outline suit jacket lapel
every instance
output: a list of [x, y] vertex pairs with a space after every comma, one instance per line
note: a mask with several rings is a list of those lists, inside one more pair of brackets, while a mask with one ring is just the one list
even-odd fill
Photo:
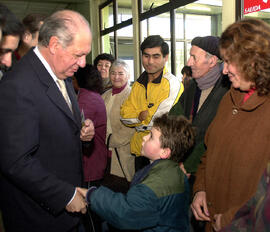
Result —
[[[46, 86], [46, 92], [48, 96], [51, 100], [67, 117], [71, 119], [73, 123], [75, 123], [81, 129], [81, 125], [78, 121], [78, 108], [77, 110], [75, 106], [74, 114], [77, 115], [74, 117], [63, 97], [61, 93], [53, 79], [48, 72], [45, 67], [36, 55], [33, 51], [33, 50], [27, 54], [27, 57], [29, 61], [32, 65], [39, 79], [44, 86]], [[71, 98], [72, 105], [76, 106], [76, 101], [75, 103], [73, 97], [69, 97]]]
[[80, 110], [78, 105], [77, 98], [75, 94], [74, 88], [73, 87], [72, 80], [71, 78], [67, 78], [65, 81], [68, 94], [70, 98], [72, 105], [74, 119], [75, 119], [79, 127], [81, 127], [81, 119]]

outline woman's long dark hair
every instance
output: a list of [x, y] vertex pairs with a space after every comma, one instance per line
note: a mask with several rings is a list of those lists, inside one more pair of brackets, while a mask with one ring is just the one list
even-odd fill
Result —
[[92, 65], [88, 64], [85, 64], [87, 65], [83, 68], [79, 68], [77, 72], [74, 75], [77, 80], [78, 84], [80, 88], [84, 88], [101, 94], [103, 91], [102, 78], [99, 71]]

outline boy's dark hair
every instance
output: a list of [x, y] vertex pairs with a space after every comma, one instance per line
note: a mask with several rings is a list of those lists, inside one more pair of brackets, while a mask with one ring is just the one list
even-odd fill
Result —
[[41, 24], [45, 19], [46, 17], [45, 15], [36, 13], [31, 13], [33, 14], [28, 14], [28, 15], [24, 17], [23, 22], [22, 20], [24, 27], [25, 31], [29, 31], [32, 35], [36, 33], [36, 32], [40, 30]]
[[94, 59], [94, 65], [96, 69], [97, 67], [97, 63], [98, 65], [99, 60], [106, 60], [110, 62], [111, 62], [111, 65], [115, 60], [115, 59], [111, 54], [105, 53], [103, 53], [99, 55]]
[[1, 18], [4, 20], [2, 30], [3, 36], [9, 36], [7, 35], [18, 36], [21, 38], [21, 37], [23, 33], [23, 26], [21, 22], [19, 20], [5, 5], [1, 4], [0, 5], [0, 12]]
[[87, 64], [86, 65], [84, 68], [79, 68], [77, 72], [74, 75], [77, 80], [79, 87], [82, 88], [88, 89], [88, 90], [96, 92], [100, 94], [103, 92], [102, 78], [100, 73], [93, 65]]
[[159, 47], [161, 48], [161, 52], [163, 56], [164, 57], [169, 54], [169, 47], [168, 45], [160, 35], [150, 35], [152, 36], [148, 36], [142, 43], [140, 47], [142, 54], [146, 48], [150, 48]]
[[193, 147], [195, 140], [195, 132], [190, 122], [183, 116], [177, 116], [173, 115], [163, 114], [163, 115], [154, 119], [153, 127], [157, 128], [161, 132], [160, 141], [162, 148], [169, 148], [171, 151], [171, 155], [169, 159], [174, 161], [178, 163], [184, 161], [189, 150]]

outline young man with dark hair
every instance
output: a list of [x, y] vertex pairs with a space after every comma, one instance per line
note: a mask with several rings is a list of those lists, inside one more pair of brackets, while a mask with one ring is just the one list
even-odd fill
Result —
[[12, 53], [17, 49], [19, 41], [23, 33], [23, 26], [22, 24], [17, 18], [5, 5], [1, 4], [0, 5], [0, 12], [1, 18], [2, 16], [4, 20], [4, 24], [2, 28], [2, 40], [0, 43], [0, 72], [1, 70], [0, 78], [0, 80], [3, 74], [1, 73], [5, 71], [12, 66]]
[[144, 50], [148, 48], [160, 47], [161, 52], [163, 56], [164, 57], [168, 55], [169, 53], [169, 47], [167, 43], [158, 35], [154, 35], [146, 38], [142, 43], [140, 47], [142, 54]]
[[153, 35], [146, 38], [141, 45], [142, 59], [142, 63], [145, 70], [133, 85], [132, 90], [129, 97], [123, 104], [121, 108], [121, 121], [127, 126], [137, 128], [131, 140], [131, 153], [136, 155], [135, 164], [137, 170], [143, 167], [147, 161], [142, 157], [140, 157], [141, 151], [142, 138], [150, 132], [154, 118], [162, 114], [167, 113], [178, 100], [183, 90], [183, 86], [178, 78], [167, 71], [165, 65], [168, 60], [169, 48], [167, 43], [158, 35]]
[[178, 231], [185, 232], [189, 231], [188, 213], [189, 203], [189, 188], [187, 178], [179, 166], [179, 162], [183, 162], [186, 152], [193, 146], [194, 140], [194, 131], [190, 123], [184, 117], [170, 116], [166, 114], [154, 119], [153, 126], [150, 133], [143, 138], [141, 155], [149, 159], [150, 164], [135, 174], [129, 190], [126, 195], [114, 192], [105, 187], [98, 188], [93, 187], [88, 190], [84, 189], [78, 189], [86, 198], [86, 200], [92, 209], [109, 223], [118, 229], [134, 230], [158, 232], [159, 231]]

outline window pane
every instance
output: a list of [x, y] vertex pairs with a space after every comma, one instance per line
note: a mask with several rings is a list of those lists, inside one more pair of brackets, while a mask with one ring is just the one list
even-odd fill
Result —
[[168, 1], [170, 0], [158, 0], [152, 1], [154, 0], [145, 0], [141, 1], [143, 2], [143, 12], [148, 11], [151, 9], [153, 9], [159, 6], [163, 5], [170, 2]]
[[159, 35], [165, 39], [166, 38], [170, 38], [170, 17], [169, 13], [165, 13], [154, 17], [151, 17], [149, 20], [149, 35]]
[[110, 47], [109, 47], [111, 52], [110, 52], [114, 57], [115, 55], [115, 48], [114, 44], [115, 44], [114, 40], [114, 36], [110, 36]]
[[[118, 19], [117, 23], [120, 23], [129, 19], [133, 17], [132, 16], [131, 11], [129, 12], [126, 11], [126, 9], [122, 9], [121, 7], [120, 12], [118, 10]], [[125, 13], [121, 13], [121, 11], [125, 11]]]
[[105, 29], [113, 26], [113, 3], [110, 4], [106, 6], [107, 7], [102, 8], [101, 13], [101, 26], [103, 31]]
[[[170, 18], [169, 13], [165, 13], [157, 16], [146, 19], [141, 22], [142, 40], [144, 40], [147, 36], [152, 35], [159, 35], [163, 38], [165, 39], [165, 38], [169, 39], [170, 37]], [[162, 31], [161, 29], [162, 27]]]
[[143, 41], [148, 35], [148, 29], [147, 24], [148, 20], [146, 19], [142, 21], [141, 22], [141, 31], [143, 40], [142, 38]]
[[102, 53], [107, 53], [115, 55], [114, 54], [114, 48], [113, 44], [114, 44], [113, 40], [114, 42], [113, 37], [114, 39], [113, 35], [112, 37], [107, 34], [108, 35], [102, 36], [101, 40], [102, 38]]
[[184, 26], [183, 15], [182, 13], [178, 13], [176, 12], [175, 28], [176, 39], [184, 39]]
[[134, 81], [134, 61], [132, 57], [121, 57], [121, 59], [125, 61], [128, 65], [130, 70], [130, 76], [129, 83], [133, 83]]
[[118, 23], [120, 23], [129, 19], [132, 18], [132, 11], [131, 0], [119, 0], [117, 1], [118, 7]]
[[185, 12], [185, 13], [204, 14], [212, 15], [221, 14], [222, 12], [222, 0], [198, 0], [200, 1], [196, 1], [193, 3], [188, 4], [182, 7], [181, 7]]
[[270, 24], [270, 9], [266, 9], [258, 12], [251, 13], [244, 15], [244, 18], [256, 18], [261, 19], [266, 22]]
[[[118, 41], [118, 58], [123, 60], [127, 62], [129, 66], [130, 70], [130, 81], [133, 82], [134, 80], [134, 69], [133, 56], [134, 52], [133, 43], [133, 29], [132, 25], [121, 29], [117, 31]], [[129, 33], [130, 35], [127, 34]]]
[[[220, 35], [222, 32], [222, 0], [199, 0], [176, 9], [177, 14], [183, 13], [185, 22], [186, 29], [188, 34], [187, 33], [186, 39], [191, 39], [196, 36], [215, 35]], [[204, 32], [204, 27], [209, 27], [205, 29], [209, 32]], [[191, 30], [195, 31], [193, 34]]]
[[195, 2], [198, 3], [199, 3], [207, 5], [220, 6], [222, 6], [222, 0], [199, 0]]
[[[221, 24], [222, 26], [222, 0], [199, 0], [194, 2], [178, 8], [176, 10], [176, 23], [175, 27], [176, 35], [176, 49], [178, 49], [182, 41], [181, 49], [186, 49], [186, 51], [184, 52], [177, 51], [176, 60], [180, 55], [182, 60], [184, 59], [185, 65], [189, 57], [190, 46], [190, 42], [194, 37], [199, 36], [216, 35], [220, 35], [222, 31]], [[182, 70], [177, 67], [176, 71], [177, 75]], [[180, 52], [180, 54], [177, 53]]]
[[182, 77], [181, 71], [184, 65], [184, 42], [177, 42], [176, 45], [176, 76], [180, 78], [181, 77]]
[[192, 39], [197, 36], [204, 36], [211, 35], [211, 16], [197, 15], [193, 15], [187, 14], [186, 17], [185, 25], [186, 31], [186, 38], [188, 39]]
[[170, 73], [171, 71], [171, 42], [170, 41], [166, 41], [167, 45], [168, 43], [169, 49], [169, 53], [168, 60], [166, 64], [166, 67]]
[[186, 56], [186, 60], [187, 62], [190, 56], [191, 42], [188, 42], [187, 45], [187, 51]]
[[117, 36], [128, 37], [133, 37], [133, 25], [131, 25], [126, 27], [125, 27], [117, 31]]

